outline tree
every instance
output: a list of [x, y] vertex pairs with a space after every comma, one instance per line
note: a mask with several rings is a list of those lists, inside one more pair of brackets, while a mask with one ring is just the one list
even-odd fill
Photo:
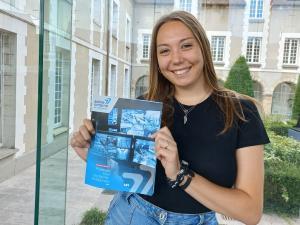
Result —
[[254, 98], [253, 83], [247, 63], [245, 57], [241, 56], [235, 61], [235, 62], [230, 71], [226, 81], [224, 85], [227, 88], [235, 91], [239, 93], [247, 95]]
[[[295, 96], [293, 105], [292, 116], [293, 119], [300, 120], [300, 75], [298, 78], [297, 86], [295, 92]], [[298, 122], [299, 124], [299, 121]]]

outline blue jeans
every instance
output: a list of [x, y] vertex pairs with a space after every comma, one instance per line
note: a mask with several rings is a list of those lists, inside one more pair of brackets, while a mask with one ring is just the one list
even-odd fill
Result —
[[142, 198], [138, 195], [133, 193], [118, 192], [114, 197], [110, 204], [106, 221], [104, 225], [219, 225], [216, 219], [215, 212], [210, 212], [198, 214], [185, 214], [170, 212], [160, 208], [150, 203]]

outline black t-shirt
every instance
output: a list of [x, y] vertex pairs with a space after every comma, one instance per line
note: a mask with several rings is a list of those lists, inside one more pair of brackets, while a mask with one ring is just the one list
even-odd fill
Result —
[[[176, 100], [174, 100], [174, 123], [171, 132], [177, 144], [180, 159], [187, 161], [192, 170], [214, 183], [221, 186], [230, 188], [234, 185], [237, 173], [236, 156], [236, 150], [243, 147], [269, 143], [268, 137], [255, 105], [249, 101], [245, 100], [241, 100], [244, 114], [248, 122], [239, 121], [224, 134], [220, 134], [224, 127], [224, 116], [211, 96], [196, 106], [188, 115], [188, 119], [186, 124], [182, 123], [184, 114]], [[172, 212], [193, 214], [212, 211], [194, 199], [184, 191], [179, 188], [172, 189], [167, 185], [164, 169], [158, 159], [157, 165], [154, 196], [140, 195], [146, 200], [161, 208]]]

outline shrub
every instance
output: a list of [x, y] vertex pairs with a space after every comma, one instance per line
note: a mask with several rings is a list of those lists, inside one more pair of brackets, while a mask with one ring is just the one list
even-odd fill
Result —
[[266, 145], [265, 148], [265, 161], [284, 161], [288, 163], [300, 166], [300, 142], [292, 138], [284, 137], [276, 134], [272, 132], [268, 132], [269, 137], [271, 143]]
[[283, 214], [293, 216], [298, 216], [299, 211], [300, 207], [300, 193], [299, 189], [300, 185], [300, 167], [290, 163], [282, 161], [270, 160], [265, 163], [265, 176], [264, 207], [265, 211], [269, 211], [274, 212], [279, 214]]
[[247, 63], [245, 57], [241, 56], [236, 60], [236, 61], [230, 70], [228, 77], [224, 85], [227, 88], [235, 91], [239, 93], [254, 97], [253, 84], [253, 83]]
[[97, 208], [91, 208], [91, 209], [87, 211], [84, 213], [82, 221], [81, 220], [80, 225], [104, 225], [105, 220], [106, 216], [106, 213], [101, 211]]
[[292, 117], [293, 119], [298, 120], [298, 119], [300, 116], [300, 76], [299, 76], [295, 92], [295, 96], [293, 104]]
[[276, 213], [297, 216], [300, 208], [300, 194], [299, 190], [300, 184], [300, 142], [297, 141], [291, 138], [277, 135], [273, 132], [268, 132], [271, 143], [265, 146], [265, 181], [264, 202], [266, 211], [271, 211]]
[[273, 132], [278, 135], [285, 136], [287, 137], [288, 135], [288, 129], [289, 129], [295, 126], [296, 122], [296, 120], [292, 120], [284, 121], [283, 120], [280, 116], [269, 116], [265, 118], [264, 121], [265, 128], [269, 131]]

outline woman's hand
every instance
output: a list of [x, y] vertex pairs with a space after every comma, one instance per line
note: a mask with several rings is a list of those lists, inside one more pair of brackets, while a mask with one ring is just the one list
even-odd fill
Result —
[[151, 136], [151, 137], [155, 139], [155, 143], [156, 157], [161, 161], [163, 168], [164, 166], [166, 176], [171, 180], [175, 180], [180, 169], [180, 165], [177, 146], [176, 142], [174, 140], [170, 131], [167, 127], [163, 127], [158, 131]]
[[80, 157], [85, 161], [86, 161], [86, 157], [87, 153], [86, 148], [89, 148], [92, 134], [96, 133], [95, 132], [92, 122], [88, 119], [84, 119], [83, 121], [83, 125], [81, 125], [78, 131], [73, 133], [73, 135], [70, 141], [71, 146], [75, 151], [78, 155]]

